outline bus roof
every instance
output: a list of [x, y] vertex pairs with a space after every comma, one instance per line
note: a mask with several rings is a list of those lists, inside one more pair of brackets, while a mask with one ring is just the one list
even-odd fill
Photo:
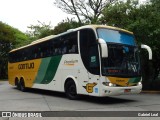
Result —
[[100, 28], [104, 28], [116, 30], [124, 32], [131, 34], [133, 34], [133, 32], [123, 29], [116, 27], [104, 25], [87, 25], [83, 26], [75, 29], [77, 30], [85, 28], [91, 28], [95, 29]]
[[52, 35], [39, 39], [34, 41], [27, 45], [14, 49], [9, 52], [12, 52], [25, 48], [39, 43], [49, 40], [53, 38], [58, 37], [62, 35], [64, 35], [71, 32], [81, 30], [79, 29], [90, 28], [95, 29], [100, 28], [104, 28], [116, 30], [124, 32], [131, 34], [133, 34], [133, 32], [127, 31], [127, 30], [115, 27], [104, 25], [87, 25], [73, 29], [70, 29], [65, 32], [61, 33], [57, 35]]

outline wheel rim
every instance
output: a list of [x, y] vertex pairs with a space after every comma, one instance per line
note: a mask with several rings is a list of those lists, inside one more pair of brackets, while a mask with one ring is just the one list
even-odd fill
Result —
[[74, 96], [76, 96], [76, 87], [73, 85], [72, 84], [69, 88], [68, 93], [69, 91], [69, 95]]
[[24, 86], [22, 82], [21, 84], [21, 90], [23, 91], [24, 90]]
[[25, 86], [23, 81], [21, 81], [20, 84], [20, 90], [23, 91], [25, 90]]

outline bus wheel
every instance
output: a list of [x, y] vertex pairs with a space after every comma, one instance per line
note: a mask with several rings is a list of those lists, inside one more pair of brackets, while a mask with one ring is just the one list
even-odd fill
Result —
[[75, 83], [73, 83], [75, 82], [71, 80], [69, 81], [65, 84], [65, 91], [66, 95], [69, 99], [74, 100], [78, 98], [76, 87]]
[[27, 91], [26, 90], [25, 84], [23, 79], [21, 79], [19, 83], [20, 87], [20, 90], [23, 92]]
[[18, 78], [16, 78], [15, 81], [15, 85], [17, 89], [20, 89], [20, 84], [19, 86]]

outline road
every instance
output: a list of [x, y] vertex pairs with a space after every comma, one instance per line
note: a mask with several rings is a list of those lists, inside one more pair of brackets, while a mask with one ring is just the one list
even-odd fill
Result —
[[85, 96], [79, 100], [70, 100], [66, 97], [64, 93], [55, 92], [42, 90], [32, 89], [30, 89], [26, 92], [22, 92], [18, 90], [13, 86], [9, 85], [7, 81], [0, 81], [0, 111], [160, 111], [160, 94], [156, 93], [143, 93], [136, 95], [125, 95], [110, 97], [101, 98]]

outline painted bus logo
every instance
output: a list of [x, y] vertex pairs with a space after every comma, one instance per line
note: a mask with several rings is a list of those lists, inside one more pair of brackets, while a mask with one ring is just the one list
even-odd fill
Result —
[[68, 61], [66, 60], [64, 61], [64, 65], [71, 65], [72, 66], [76, 64], [77, 62], [78, 64], [78, 60], [72, 60]]
[[34, 62], [30, 63], [28, 63], [20, 64], [18, 65], [18, 69], [34, 69]]
[[86, 90], [88, 93], [93, 93], [93, 89], [95, 85], [96, 87], [97, 83], [89, 83], [87, 84], [85, 85], [87, 86], [83, 86]]

